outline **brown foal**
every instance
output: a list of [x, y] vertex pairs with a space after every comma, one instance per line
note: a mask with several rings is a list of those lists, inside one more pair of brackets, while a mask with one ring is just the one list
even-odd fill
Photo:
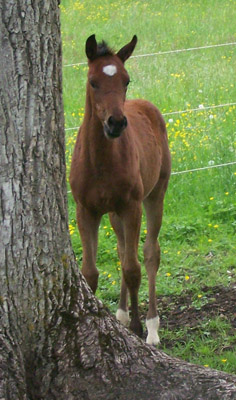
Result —
[[[171, 164], [165, 123], [158, 109], [146, 100], [126, 100], [126, 93], [129, 82], [129, 76], [123, 64], [130, 57], [137, 43], [136, 36], [116, 54], [104, 42], [97, 44], [94, 34], [87, 39], [86, 50], [89, 66], [84, 120], [79, 130], [71, 164], [70, 182], [73, 195], [77, 205], [77, 220], [83, 248], [82, 272], [94, 294], [97, 287], [99, 274], [96, 265], [98, 230], [102, 215], [108, 213], [118, 241], [118, 252], [122, 267], [122, 278], [120, 300], [116, 318], [141, 337], [142, 329], [138, 311], [138, 294], [141, 278], [141, 270], [138, 258], [138, 248], [143, 202], [146, 213], [147, 225], [147, 234], [144, 246], [144, 257], [149, 283], [149, 307], [146, 322], [148, 332], [147, 344], [159, 344], [158, 334], [159, 320], [156, 304], [155, 282], [160, 260], [160, 249], [157, 238], [161, 227], [163, 208], [163, 202], [170, 174]], [[131, 320], [129, 325], [128, 294], [131, 302]]]

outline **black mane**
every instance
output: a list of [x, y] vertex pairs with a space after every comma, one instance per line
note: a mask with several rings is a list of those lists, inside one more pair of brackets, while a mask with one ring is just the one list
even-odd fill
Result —
[[114, 55], [115, 53], [107, 44], [105, 41], [103, 41], [97, 45], [97, 57], [103, 56]]

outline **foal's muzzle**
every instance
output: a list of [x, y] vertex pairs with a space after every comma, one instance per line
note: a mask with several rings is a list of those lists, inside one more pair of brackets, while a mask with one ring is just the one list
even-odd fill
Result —
[[127, 123], [127, 118], [124, 116], [120, 119], [119, 120], [114, 118], [113, 116], [110, 116], [106, 122], [105, 120], [104, 126], [104, 130], [107, 137], [112, 138], [116, 138], [120, 136], [122, 132], [127, 126], [128, 122]]

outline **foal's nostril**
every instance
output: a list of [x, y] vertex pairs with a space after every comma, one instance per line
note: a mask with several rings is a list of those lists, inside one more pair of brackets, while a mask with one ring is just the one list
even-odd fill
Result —
[[124, 116], [121, 117], [116, 119], [115, 117], [111, 115], [107, 120], [104, 125], [105, 132], [108, 137], [112, 138], [119, 137], [124, 129], [127, 127], [128, 121], [127, 123], [127, 118]]
[[112, 116], [111, 115], [108, 119], [108, 121], [107, 121], [109, 126], [111, 127], [115, 126], [116, 122], [115, 118]]
[[110, 116], [107, 121], [110, 128], [115, 128], [122, 129], [127, 127], [127, 119], [124, 115], [123, 119], [116, 120], [113, 116]]

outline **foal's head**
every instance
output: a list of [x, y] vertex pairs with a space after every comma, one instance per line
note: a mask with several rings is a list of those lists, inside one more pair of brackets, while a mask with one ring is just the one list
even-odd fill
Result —
[[98, 118], [102, 123], [105, 136], [111, 139], [119, 137], [124, 129], [127, 127], [128, 122], [126, 117], [124, 114], [124, 104], [126, 96], [126, 93], [129, 82], [129, 76], [124, 66], [125, 61], [130, 57], [137, 43], [137, 38], [135, 35], [130, 42], [115, 54], [103, 41], [101, 44], [97, 44], [94, 34], [87, 39], [86, 46], [86, 54], [88, 58], [89, 71], [88, 72], [88, 84], [87, 89], [89, 93], [93, 110]]

